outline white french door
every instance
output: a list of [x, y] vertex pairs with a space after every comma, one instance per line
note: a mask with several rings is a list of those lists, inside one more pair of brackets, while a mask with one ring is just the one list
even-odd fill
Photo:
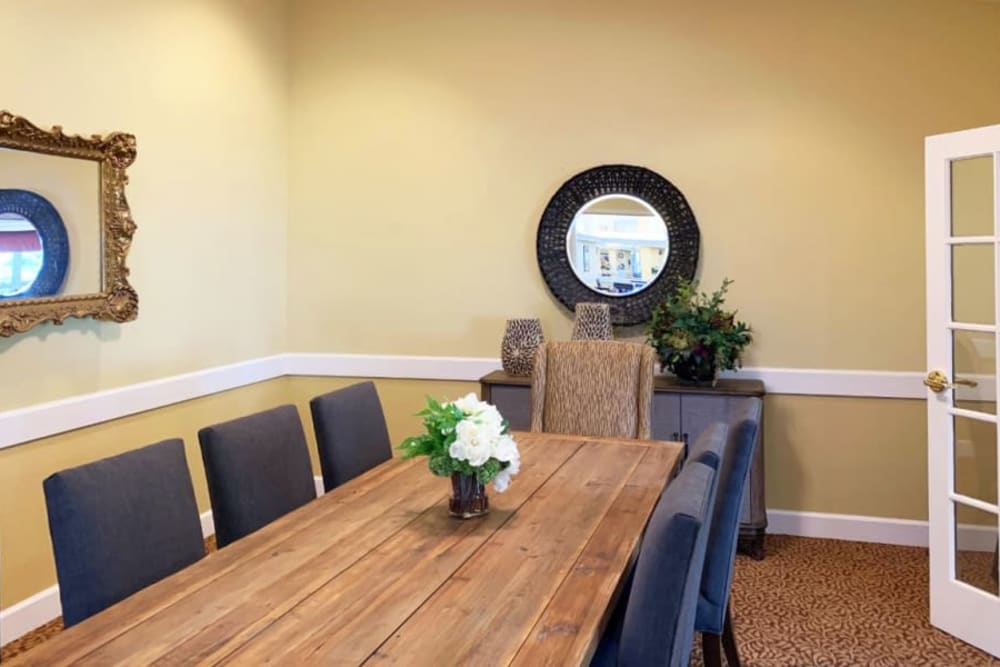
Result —
[[930, 532], [930, 620], [933, 625], [1000, 658], [1000, 589], [995, 551], [1000, 527], [997, 405], [1000, 305], [1000, 129], [999, 125], [926, 138], [926, 209], [928, 412], [928, 501]]

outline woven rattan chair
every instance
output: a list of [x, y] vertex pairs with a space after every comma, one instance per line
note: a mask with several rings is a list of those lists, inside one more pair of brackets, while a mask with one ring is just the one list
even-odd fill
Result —
[[595, 436], [649, 439], [651, 435], [650, 419], [653, 385], [654, 349], [643, 344], [607, 341], [561, 341], [547, 343], [537, 354], [532, 378], [531, 430], [536, 432], [567, 433]]

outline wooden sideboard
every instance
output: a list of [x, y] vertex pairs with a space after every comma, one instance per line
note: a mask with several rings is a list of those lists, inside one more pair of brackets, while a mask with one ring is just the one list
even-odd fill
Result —
[[[658, 440], [693, 442], [705, 428], [717, 421], [729, 422], [752, 398], [764, 399], [765, 389], [762, 381], [741, 379], [720, 379], [715, 387], [681, 385], [671, 376], [660, 375], [655, 377], [652, 417], [652, 437]], [[740, 550], [757, 559], [764, 558], [764, 537], [767, 526], [764, 469], [763, 409], [754, 458], [740, 516]], [[513, 376], [501, 371], [493, 371], [480, 379], [482, 399], [497, 406], [514, 430], [530, 430], [530, 400], [531, 378], [526, 376]]]

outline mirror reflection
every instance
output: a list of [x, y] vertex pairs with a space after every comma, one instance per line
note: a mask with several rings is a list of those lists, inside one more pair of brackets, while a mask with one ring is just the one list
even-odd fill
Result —
[[[21, 190], [29, 192], [46, 201], [60, 218], [66, 234], [66, 255], [71, 258], [65, 269], [65, 280], [56, 285], [56, 291], [45, 290], [41, 293], [5, 294], [0, 286], [0, 298], [9, 299], [98, 293], [102, 290], [102, 228], [100, 164], [93, 160], [79, 159], [15, 149], [0, 148], [0, 190], [7, 192]], [[29, 202], [27, 210], [16, 206], [0, 206], [6, 217], [9, 213], [27, 214], [39, 232], [42, 239], [46, 239], [45, 226], [46, 212]], [[4, 280], [6, 264], [0, 263], [0, 285], [5, 285]], [[47, 253], [42, 259], [51, 261], [56, 255], [51, 248], [46, 248]]]
[[593, 291], [610, 296], [624, 297], [643, 291], [657, 278], [669, 255], [669, 242], [666, 224], [660, 215], [647, 203], [636, 197], [620, 194], [610, 194], [591, 200], [578, 211], [571, 223], [567, 237], [567, 254], [576, 277]]
[[23, 216], [13, 213], [0, 213], [0, 299], [15, 297], [29, 290], [36, 280], [42, 268], [44, 257], [44, 251], [41, 237], [32, 222]]

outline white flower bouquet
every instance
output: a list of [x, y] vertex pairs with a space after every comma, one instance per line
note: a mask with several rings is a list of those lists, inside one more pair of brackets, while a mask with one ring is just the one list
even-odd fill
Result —
[[440, 403], [428, 397], [428, 407], [420, 412], [427, 433], [407, 438], [400, 446], [404, 458], [426, 455], [431, 473], [441, 476], [461, 475], [475, 477], [480, 485], [491, 483], [497, 492], [503, 492], [509, 485], [512, 477], [518, 473], [520, 466], [520, 456], [516, 443], [509, 432], [509, 426], [495, 406], [480, 400], [473, 392], [452, 402]]

